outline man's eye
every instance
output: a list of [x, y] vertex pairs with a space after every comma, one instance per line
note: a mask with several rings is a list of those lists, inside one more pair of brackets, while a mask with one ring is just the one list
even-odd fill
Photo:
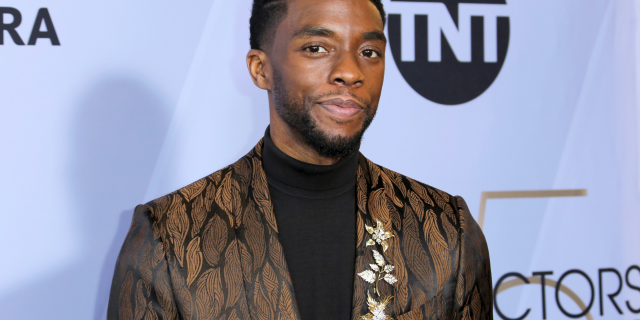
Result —
[[320, 46], [310, 46], [306, 48], [304, 48], [308, 51], [312, 53], [324, 53], [328, 52], [324, 47]]
[[367, 57], [374, 58], [379, 56], [378, 52], [377, 52], [373, 50], [365, 50], [360, 54]]

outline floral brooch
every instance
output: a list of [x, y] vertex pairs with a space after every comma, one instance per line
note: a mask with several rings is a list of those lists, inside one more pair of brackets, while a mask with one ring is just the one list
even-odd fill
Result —
[[386, 240], [394, 236], [389, 232], [384, 232], [384, 226], [382, 222], [376, 219], [377, 223], [376, 228], [371, 227], [367, 225], [364, 225], [368, 233], [372, 235], [372, 239], [368, 240], [365, 246], [371, 246], [379, 243], [382, 247], [385, 253], [388, 248], [388, 244]]
[[[374, 291], [379, 298], [380, 294], [377, 284], [382, 280], [392, 285], [398, 281], [391, 273], [394, 269], [393, 265], [387, 263], [383, 255], [376, 249], [372, 248], [373, 255], [376, 263], [370, 265], [371, 270], [366, 270], [358, 274], [363, 280], [374, 285]], [[360, 320], [389, 320], [393, 318], [385, 314], [385, 308], [393, 298], [392, 296], [385, 296], [379, 301], [371, 297], [370, 293], [366, 292], [368, 297], [367, 302], [369, 309], [369, 313], [361, 317]], [[388, 247], [387, 239], [393, 237], [393, 234], [384, 230], [384, 226], [381, 221], [376, 220], [377, 224], [375, 228], [365, 225], [367, 232], [373, 237], [365, 243], [367, 247], [372, 246], [376, 247], [379, 245], [382, 249], [383, 253], [387, 251]]]

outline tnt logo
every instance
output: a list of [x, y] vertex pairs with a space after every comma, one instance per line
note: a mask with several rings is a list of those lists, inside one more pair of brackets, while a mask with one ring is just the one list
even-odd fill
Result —
[[[38, 39], [49, 39], [52, 45], [59, 46], [60, 42], [54, 27], [51, 17], [47, 8], [40, 8], [36, 16], [32, 30], [28, 40], [28, 45], [35, 45]], [[4, 45], [5, 34], [8, 34], [16, 45], [24, 45], [25, 43], [16, 30], [22, 22], [22, 15], [19, 10], [9, 7], [0, 7], [0, 45]]]
[[403, 77], [415, 91], [428, 100], [445, 105], [456, 105], [468, 102], [476, 98], [488, 89], [497, 77], [505, 60], [509, 43], [510, 23], [506, 11], [506, 0], [392, 0], [386, 6], [389, 13], [388, 22], [388, 33], [391, 51], [395, 62]]

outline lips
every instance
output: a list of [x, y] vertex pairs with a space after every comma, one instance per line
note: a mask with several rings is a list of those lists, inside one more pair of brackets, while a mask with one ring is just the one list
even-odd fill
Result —
[[350, 118], [356, 115], [362, 111], [363, 107], [354, 100], [348, 99], [335, 98], [319, 103], [323, 108], [332, 115], [336, 117], [345, 119]]

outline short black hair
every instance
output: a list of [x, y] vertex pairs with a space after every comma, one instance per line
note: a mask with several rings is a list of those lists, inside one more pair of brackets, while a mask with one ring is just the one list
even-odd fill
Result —
[[[287, 11], [287, 0], [254, 0], [250, 20], [250, 43], [251, 49], [265, 50], [274, 39], [275, 31], [282, 20], [286, 17]], [[370, 0], [379, 11], [383, 22], [383, 27], [386, 23], [386, 15], [381, 0]]]

